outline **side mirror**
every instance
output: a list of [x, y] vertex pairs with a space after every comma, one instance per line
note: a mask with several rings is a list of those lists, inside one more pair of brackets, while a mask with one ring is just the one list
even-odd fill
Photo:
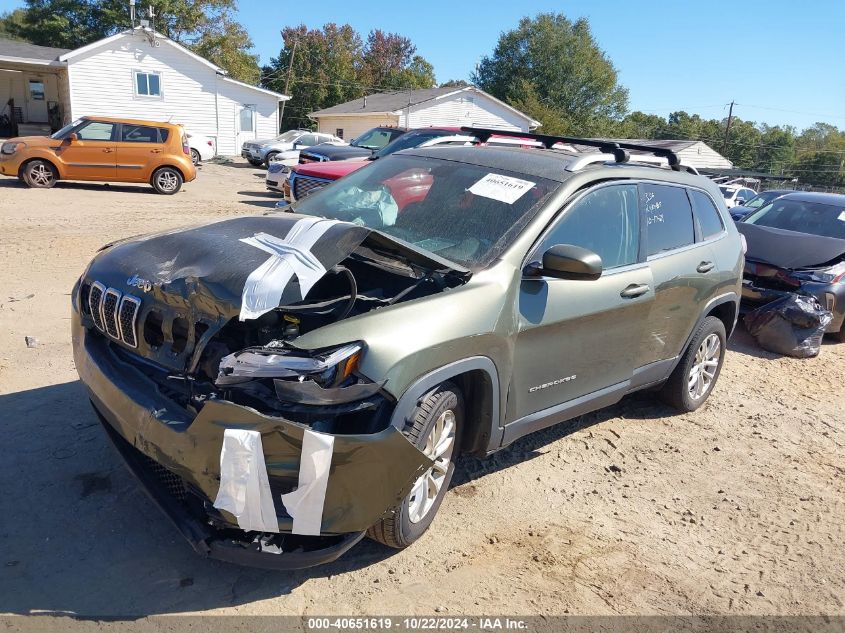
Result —
[[735, 200], [735, 204], [738, 206], [742, 206], [747, 201], [742, 197], [737, 197]]
[[66, 140], [70, 143], [76, 142], [78, 140], [78, 136], [75, 132], [71, 132], [66, 138]]
[[600, 277], [603, 269], [601, 257], [592, 251], [578, 246], [567, 244], [558, 244], [548, 249], [543, 255], [541, 266], [533, 268], [535, 274], [563, 279], [584, 280], [594, 280]]

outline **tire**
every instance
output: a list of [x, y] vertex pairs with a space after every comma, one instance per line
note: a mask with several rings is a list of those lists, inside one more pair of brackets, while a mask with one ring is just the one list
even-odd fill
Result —
[[[726, 346], [726, 328], [718, 317], [708, 316], [699, 327], [677, 366], [661, 390], [660, 395], [664, 401], [682, 412], [690, 412], [696, 410], [707, 400], [717, 381], [723, 364]], [[693, 376], [699, 377], [693, 385]], [[707, 367], [711, 367], [709, 372], [703, 372]], [[702, 363], [712, 363], [707, 366]]]
[[839, 342], [841, 343], [845, 343], [845, 323], [844, 321], [838, 332], [833, 334], [834, 338]]
[[[405, 499], [378, 523], [370, 528], [367, 533], [370, 538], [390, 547], [399, 549], [407, 547], [420, 538], [431, 524], [448, 489], [453, 473], [463, 422], [463, 399], [460, 391], [453, 383], [442, 384], [423, 398], [416, 410], [411, 422], [406, 425], [404, 432], [407, 438], [419, 449], [432, 455], [437, 448], [428, 441], [437, 434], [436, 428], [446, 429], [442, 435], [449, 436], [448, 425], [451, 424], [451, 442], [437, 462], [440, 466], [431, 468], [421, 476]], [[422, 482], [436, 486], [435, 481], [440, 481], [434, 498], [423, 494]], [[425, 486], [425, 493], [431, 489]], [[436, 480], [431, 477], [439, 474]]]
[[201, 157], [199, 153], [196, 149], [192, 149], [190, 150], [191, 156], [191, 158], [193, 165], [197, 165], [201, 163]]
[[263, 165], [263, 161], [260, 160], [248, 159], [249, 164], [256, 167], [260, 167]]
[[58, 173], [55, 167], [47, 160], [36, 159], [26, 163], [21, 172], [23, 181], [28, 187], [35, 188], [52, 188], [58, 179]]
[[176, 193], [180, 190], [183, 183], [183, 178], [180, 172], [176, 169], [172, 167], [161, 167], [154, 172], [151, 180], [151, 184], [158, 194], [171, 195]]
[[268, 168], [274, 157], [277, 156], [279, 152], [268, 152], [268, 153], [265, 157], [265, 158], [263, 165]]

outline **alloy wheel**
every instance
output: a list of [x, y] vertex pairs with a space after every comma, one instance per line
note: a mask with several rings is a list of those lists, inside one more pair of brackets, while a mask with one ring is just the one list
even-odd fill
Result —
[[30, 167], [29, 174], [31, 180], [38, 186], [47, 186], [52, 183], [54, 176], [52, 169], [42, 162], [37, 162]]
[[690, 398], [694, 400], [699, 400], [707, 394], [713, 383], [719, 365], [721, 352], [721, 342], [718, 334], [712, 333], [703, 340], [698, 349], [688, 375], [687, 386]]
[[415, 483], [410, 494], [408, 505], [408, 517], [411, 523], [419, 523], [433, 507], [445, 481], [454, 448], [456, 424], [455, 414], [451, 409], [447, 409], [435, 421], [430, 431], [423, 451], [425, 455], [434, 460], [433, 464]]
[[162, 171], [157, 177], [157, 183], [161, 189], [168, 192], [175, 190], [178, 185], [178, 179], [176, 175], [169, 171]]

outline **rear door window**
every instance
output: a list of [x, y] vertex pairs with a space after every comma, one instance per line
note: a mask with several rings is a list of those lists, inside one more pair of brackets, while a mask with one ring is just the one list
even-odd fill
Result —
[[686, 246], [695, 243], [695, 234], [691, 204], [684, 188], [650, 183], [640, 183], [640, 204], [646, 235], [648, 256], [654, 255]]
[[159, 143], [159, 139], [158, 128], [138, 125], [123, 124], [121, 138], [122, 142], [155, 143]]
[[722, 232], [724, 228], [719, 212], [709, 196], [702, 192], [697, 190], [689, 190], [690, 196], [693, 201], [696, 225], [701, 239], [706, 240]]

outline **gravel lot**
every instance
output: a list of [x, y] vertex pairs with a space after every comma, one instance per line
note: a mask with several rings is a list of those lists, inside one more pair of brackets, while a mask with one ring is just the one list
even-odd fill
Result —
[[[73, 283], [100, 244], [116, 238], [225, 217], [260, 212], [275, 202], [264, 190], [263, 172], [237, 162], [203, 167], [197, 180], [174, 197], [156, 196], [149, 187], [61, 183], [51, 191], [26, 190], [15, 179], [0, 179], [0, 424], [6, 456], [0, 462], [0, 613], [67, 612], [90, 615], [165, 614], [192, 612], [240, 614], [535, 614], [845, 614], [845, 344], [826, 343], [819, 358], [806, 360], [777, 357], [758, 349], [743, 330], [734, 334], [719, 385], [706, 407], [695, 414], [678, 415], [640, 394], [616, 406], [528, 437], [488, 460], [463, 459], [433, 528], [417, 545], [399, 553], [365, 540], [335, 564], [289, 574], [242, 568], [198, 558], [129, 475], [105, 439], [76, 376], [69, 341], [69, 294]], [[37, 337], [38, 347], [27, 348], [24, 336]]]

